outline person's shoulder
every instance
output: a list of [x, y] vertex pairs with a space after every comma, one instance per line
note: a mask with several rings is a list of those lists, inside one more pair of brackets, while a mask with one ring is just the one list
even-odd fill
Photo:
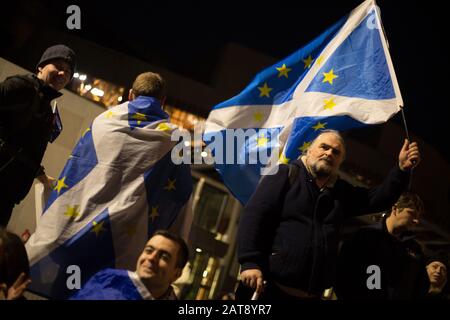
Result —
[[2, 83], [2, 86], [8, 90], [12, 91], [23, 90], [34, 90], [39, 87], [39, 80], [36, 76], [29, 74], [21, 74], [19, 75], [15, 75], [7, 77]]
[[33, 84], [38, 82], [39, 80], [35, 75], [31, 74], [18, 74], [7, 77], [5, 80], [5, 82], [15, 82], [20, 83]]
[[105, 279], [109, 278], [122, 277], [129, 275], [128, 274], [127, 270], [120, 269], [106, 268], [99, 271], [92, 276], [91, 280]]

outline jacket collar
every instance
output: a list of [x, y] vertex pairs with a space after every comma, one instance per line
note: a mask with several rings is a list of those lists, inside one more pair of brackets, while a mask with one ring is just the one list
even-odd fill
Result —
[[30, 76], [32, 79], [37, 85], [40, 94], [42, 94], [45, 99], [50, 101], [59, 97], [63, 94], [59, 92], [50, 86], [44, 83], [44, 81], [38, 78], [35, 74], [31, 74]]

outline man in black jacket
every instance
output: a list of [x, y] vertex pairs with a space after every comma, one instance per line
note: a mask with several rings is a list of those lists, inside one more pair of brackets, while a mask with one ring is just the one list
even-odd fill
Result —
[[380, 222], [374, 225], [362, 228], [343, 242], [339, 255], [336, 282], [336, 292], [338, 299], [367, 300], [375, 299], [392, 300], [425, 298], [429, 288], [429, 282], [425, 266], [425, 259], [420, 245], [414, 240], [415, 236], [409, 229], [418, 222], [424, 211], [422, 200], [416, 194], [409, 192], [404, 192], [396, 203]]
[[76, 57], [73, 50], [63, 45], [56, 45], [46, 49], [37, 66], [37, 75], [18, 75], [10, 77], [0, 84], [0, 220], [0, 226], [6, 226], [9, 220], [15, 204], [20, 202], [27, 194], [32, 185], [34, 178], [38, 178], [47, 187], [51, 187], [51, 182], [45, 174], [41, 162], [48, 142], [53, 140], [59, 132], [58, 125], [57, 113], [53, 111], [50, 104], [52, 100], [62, 95], [59, 91], [67, 85], [73, 75], [76, 63]]
[[[318, 298], [325, 289], [332, 286], [334, 279], [340, 226], [346, 217], [382, 210], [392, 206], [406, 187], [408, 182], [408, 172], [421, 160], [417, 143], [410, 143], [406, 140], [399, 154], [399, 165], [392, 169], [381, 185], [370, 190], [353, 186], [337, 177], [337, 171], [345, 156], [345, 148], [343, 138], [335, 131], [324, 131], [313, 141], [306, 155], [288, 165], [280, 165], [276, 174], [264, 176], [243, 212], [238, 231], [238, 259], [241, 265], [241, 277], [243, 284], [254, 289], [260, 294], [263, 290], [263, 281], [267, 280], [267, 285], [260, 299], [299, 299]], [[239, 289], [235, 296], [239, 298]]]

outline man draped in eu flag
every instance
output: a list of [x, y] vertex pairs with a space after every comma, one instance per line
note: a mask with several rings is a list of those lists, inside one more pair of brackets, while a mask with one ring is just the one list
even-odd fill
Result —
[[189, 198], [192, 190], [192, 181], [189, 165], [177, 165], [173, 163], [170, 152], [176, 143], [172, 138], [172, 133], [178, 128], [168, 121], [169, 116], [162, 108], [167, 88], [164, 80], [158, 73], [146, 72], [137, 76], [130, 91], [129, 100], [100, 114], [79, 140], [59, 177], [36, 228], [26, 245], [31, 267], [30, 274], [32, 281], [30, 289], [50, 298], [65, 299], [73, 295], [75, 287], [67, 286], [68, 268], [75, 266], [81, 271], [80, 285], [84, 284], [92, 275], [105, 268], [116, 268], [132, 270], [143, 246], [156, 230], [169, 228]]

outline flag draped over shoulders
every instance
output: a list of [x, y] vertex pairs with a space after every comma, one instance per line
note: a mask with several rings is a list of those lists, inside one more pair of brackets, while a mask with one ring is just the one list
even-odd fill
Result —
[[[398, 112], [403, 104], [401, 95], [383, 31], [379, 11], [374, 0], [367, 0], [312, 41], [286, 58], [260, 72], [240, 94], [215, 106], [207, 119], [204, 138], [216, 159], [216, 168], [221, 174], [225, 183], [234, 195], [244, 204], [248, 201], [261, 177], [261, 168], [270, 163], [262, 155], [267, 155], [281, 163], [286, 163], [297, 158], [306, 151], [314, 138], [324, 129], [346, 130], [385, 122]], [[246, 136], [245, 142], [239, 143], [229, 137], [231, 132], [236, 133], [236, 129], [242, 129]], [[223, 153], [215, 143], [219, 140], [223, 141]], [[224, 154], [223, 159], [216, 157], [218, 153]], [[251, 158], [259, 160], [251, 162]]]
[[[72, 300], [155, 300], [150, 291], [145, 286], [136, 273], [131, 271], [116, 269], [105, 269], [95, 274], [85, 285], [70, 298]], [[172, 287], [169, 287], [168, 291], [164, 296], [163, 300], [176, 300], [177, 298]]]
[[48, 201], [44, 212], [26, 246], [31, 266], [32, 290], [52, 298], [65, 299], [72, 295], [74, 291], [68, 287], [67, 280], [71, 274], [67, 270], [71, 265], [80, 270], [82, 284], [99, 270], [109, 267], [134, 269], [138, 257], [151, 233], [160, 228], [167, 228], [172, 224], [180, 210], [189, 198], [192, 190], [192, 183], [189, 165], [176, 165], [171, 161], [170, 152], [176, 141], [171, 141], [171, 134], [177, 128], [168, 122], [168, 116], [161, 108], [159, 100], [149, 97], [140, 96], [134, 100], [112, 108], [99, 115], [84, 133], [75, 147], [64, 168]]

